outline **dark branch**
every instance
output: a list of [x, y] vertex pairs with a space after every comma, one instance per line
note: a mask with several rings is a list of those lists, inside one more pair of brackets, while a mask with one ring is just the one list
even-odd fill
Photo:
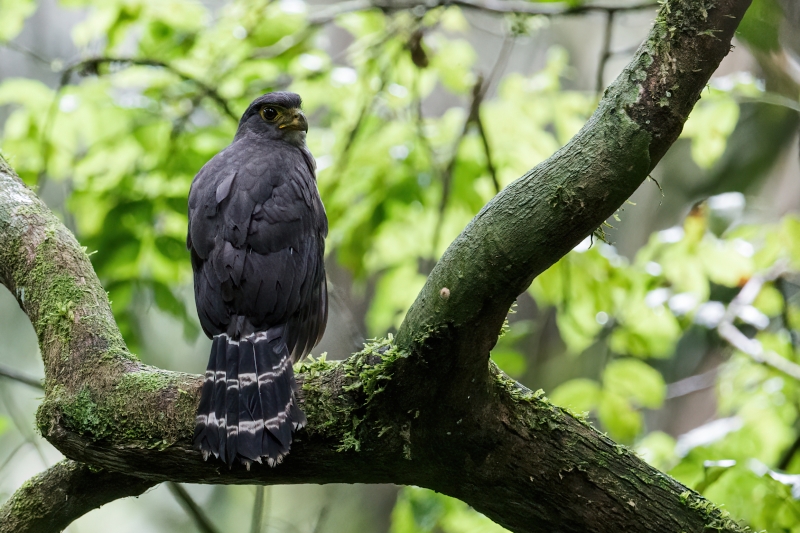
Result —
[[613, 32], [615, 12], [610, 10], [606, 14], [606, 22], [604, 30], [602, 47], [599, 61], [595, 86], [595, 92], [600, 93], [605, 86], [604, 83], [604, 76], [607, 63], [610, 58], [613, 54], [611, 51], [611, 44]]
[[74, 520], [87, 512], [117, 499], [132, 496], [139, 496], [155, 483], [126, 475], [102, 471], [93, 472], [88, 466], [68, 460], [59, 463], [25, 483], [0, 509], [0, 533], [37, 533], [61, 531]]
[[453, 174], [458, 161], [458, 156], [461, 145], [469, 132], [470, 128], [478, 119], [480, 106], [486, 93], [485, 89], [487, 84], [482, 76], [478, 76], [472, 90], [472, 98], [468, 110], [467, 116], [464, 122], [461, 132], [454, 142], [450, 159], [441, 176], [442, 182], [442, 191], [432, 245], [432, 253], [434, 257], [437, 253], [441, 231], [447, 205], [449, 200]]
[[166, 483], [167, 487], [194, 522], [198, 529], [202, 533], [218, 533], [217, 529], [202, 509], [182, 486], [171, 481]]

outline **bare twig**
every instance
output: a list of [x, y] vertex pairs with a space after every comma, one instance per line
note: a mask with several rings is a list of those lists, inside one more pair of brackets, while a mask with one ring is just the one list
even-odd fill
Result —
[[37, 178], [37, 189], [41, 190], [46, 182], [46, 170], [50, 152], [51, 144], [49, 140], [50, 130], [55, 119], [61, 92], [68, 84], [73, 73], [84, 74], [97, 74], [100, 65], [109, 64], [148, 66], [163, 68], [171, 72], [183, 80], [193, 83], [201, 90], [201, 95], [206, 96], [216, 102], [226, 115], [237, 122], [239, 118], [233, 113], [225, 99], [221, 97], [215, 89], [203, 82], [182, 72], [171, 65], [162, 61], [147, 58], [109, 57], [104, 56], [85, 59], [66, 66], [61, 72], [61, 76], [43, 126], [40, 138], [43, 166]]
[[0, 364], [0, 377], [4, 377], [27, 385], [38, 389], [43, 390], [43, 385], [42, 380], [33, 377], [2, 364]]
[[183, 80], [194, 84], [207, 96], [220, 106], [225, 114], [237, 122], [239, 117], [235, 115], [229, 107], [227, 101], [219, 95], [217, 91], [206, 83], [183, 72], [171, 65], [162, 61], [148, 58], [114, 57], [103, 56], [85, 59], [67, 66], [62, 72], [62, 85], [66, 85], [72, 73], [86, 74], [96, 73], [100, 65], [109, 64], [144, 66], [149, 66], [162, 68], [171, 72]]
[[[282, 38], [272, 45], [254, 49], [250, 57], [262, 59], [276, 57], [286, 52], [299, 44], [312, 35], [316, 27], [325, 24], [325, 22], [313, 22], [311, 16], [309, 27], [303, 31], [288, 35]], [[329, 23], [332, 19], [325, 21]]]
[[765, 350], [761, 343], [744, 335], [733, 323], [743, 308], [751, 305], [760, 292], [764, 284], [778, 278], [786, 272], [786, 263], [780, 262], [765, 274], [752, 276], [739, 293], [729, 304], [725, 314], [717, 327], [719, 335], [735, 348], [749, 356], [756, 362], [769, 366], [795, 379], [800, 381], [800, 365], [789, 360], [770, 350]]
[[800, 335], [797, 330], [792, 329], [789, 316], [790, 298], [788, 286], [792, 284], [786, 277], [781, 277], [776, 280], [776, 286], [782, 296], [783, 302], [782, 320], [784, 328], [789, 332], [792, 347], [794, 352], [797, 353], [798, 347], [800, 347]]
[[187, 513], [194, 521], [198, 529], [203, 533], [219, 533], [217, 529], [200, 507], [182, 486], [169, 480], [166, 485]]
[[44, 119], [44, 123], [41, 130], [40, 139], [42, 166], [37, 176], [36, 187], [40, 195], [47, 180], [47, 165], [49, 158], [51, 145], [49, 141], [49, 133], [56, 115], [61, 92], [68, 82], [70, 74], [66, 71], [63, 71], [59, 79], [59, 83], [55, 91], [47, 113]]
[[13, 458], [19, 451], [31, 442], [24, 440], [20, 444], [15, 447], [7, 456], [3, 462], [0, 466], [0, 473], [6, 468]]
[[443, 186], [442, 195], [439, 207], [438, 217], [432, 244], [432, 256], [435, 257], [441, 235], [441, 229], [444, 219], [444, 215], [449, 199], [453, 173], [458, 160], [458, 155], [461, 144], [469, 132], [471, 126], [476, 125], [482, 139], [487, 159], [487, 167], [492, 177], [496, 192], [500, 191], [500, 187], [495, 168], [491, 157], [491, 153], [486, 133], [480, 118], [480, 107], [492, 83], [504, 70], [514, 45], [514, 39], [506, 36], [502, 45], [489, 77], [485, 79], [479, 75], [472, 91], [472, 100], [461, 132], [454, 144], [449, 162], [442, 174], [442, 182]]
[[787, 470], [790, 465], [792, 460], [794, 456], [800, 449], [800, 433], [792, 444], [784, 453], [777, 465], [777, 470]]
[[264, 485], [257, 485], [255, 493], [251, 523], [251, 533], [261, 533], [264, 511], [265, 489]]
[[487, 168], [490, 174], [496, 194], [500, 192], [501, 188], [494, 163], [490, 145], [480, 114], [476, 115], [476, 125], [483, 144], [486, 160]]
[[672, 383], [668, 384], [667, 388], [666, 399], [671, 399], [681, 397], [692, 393], [701, 391], [713, 387], [720, 369], [716, 367], [703, 373], [690, 376]]
[[611, 43], [613, 31], [615, 11], [610, 10], [606, 12], [606, 22], [604, 31], [603, 42], [598, 67], [595, 88], [595, 92], [600, 94], [604, 87], [604, 75], [607, 63], [612, 55], [611, 48]]
[[434, 231], [431, 254], [435, 258], [439, 243], [446, 209], [449, 199], [453, 173], [458, 160], [458, 155], [461, 144], [468, 133], [471, 125], [475, 123], [479, 112], [480, 105], [485, 94], [484, 87], [484, 78], [479, 75], [472, 91], [472, 98], [467, 116], [461, 132], [455, 141], [452, 150], [452, 154], [449, 161], [442, 174], [442, 194], [439, 206], [436, 225]]
[[[388, 82], [388, 67], [379, 69], [379, 76], [380, 84], [378, 88], [365, 102], [360, 111], [357, 119], [353, 126], [348, 133], [347, 140], [340, 154], [333, 171], [334, 176], [339, 177], [347, 167], [352, 149], [359, 134], [364, 121], [376, 102], [378, 98], [384, 91]], [[386, 33], [383, 37], [373, 48], [377, 53], [385, 42], [395, 35], [396, 30], [392, 29]], [[325, 192], [325, 196], [330, 197], [344, 180], [340, 179], [333, 179], [329, 187]], [[389, 63], [390, 65], [394, 63], [395, 56], [391, 56]]]
[[593, 11], [630, 11], [657, 8], [659, 3], [649, 1], [639, 2], [617, 6], [588, 3], [576, 6], [571, 6], [566, 3], [556, 2], [551, 3], [539, 2], [530, 2], [523, 0], [431, 0], [427, 1], [413, 0], [353, 0], [334, 4], [309, 16], [309, 22], [314, 25], [327, 24], [340, 15], [371, 9], [379, 9], [385, 11], [393, 11], [408, 10], [420, 7], [427, 10], [453, 5], [468, 9], [500, 14], [519, 14], [553, 16], [563, 16], [584, 14]]
[[38, 62], [43, 64], [50, 68], [53, 62], [42, 55], [24, 46], [14, 42], [10, 41], [6, 41], [4, 42], [0, 42], [0, 46], [5, 47], [9, 49], [25, 55], [33, 59]]
[[323, 525], [327, 516], [328, 510], [328, 505], [323, 506], [318, 515], [316, 523], [314, 528], [313, 533], [321, 533]]
[[50, 466], [45, 456], [41, 446], [29, 423], [25, 423], [26, 416], [22, 414], [11, 396], [10, 398], [5, 388], [0, 387], [0, 398], [8, 413], [10, 418], [23, 438], [33, 446], [39, 456], [44, 467]]
[[[482, 99], [487, 95], [494, 81], [500, 77], [505, 70], [515, 43], [514, 39], [507, 35], [504, 39], [502, 46], [488, 79], [485, 85], [482, 89], [483, 93]], [[478, 107], [472, 117], [473, 121], [476, 126], [482, 141], [487, 162], [487, 167], [493, 182], [495, 193], [499, 193], [501, 189], [493, 159], [489, 141], [483, 122], [480, 115], [480, 110]]]

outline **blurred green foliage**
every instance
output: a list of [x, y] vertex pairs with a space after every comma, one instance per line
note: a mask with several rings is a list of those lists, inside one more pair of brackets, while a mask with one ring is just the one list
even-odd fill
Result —
[[[135, 351], [144, 335], [136, 318], [149, 303], [179, 319], [189, 340], [200, 333], [187, 293], [191, 272], [185, 245], [187, 190], [196, 171], [233, 138], [239, 113], [260, 93], [287, 88], [301, 94], [312, 126], [308, 141], [319, 165], [319, 186], [331, 224], [327, 258], [352, 274], [357, 290], [370, 291], [365, 323], [370, 336], [398, 327], [432, 265], [449, 243], [496, 192], [561, 147], [584, 125], [596, 103], [595, 95], [562, 88], [570, 61], [564, 49], [551, 48], [545, 68], [532, 75], [511, 74], [497, 81], [498, 95], [479, 106], [485, 137], [467, 120], [476, 82], [476, 52], [466, 37], [467, 21], [457, 7], [388, 15], [376, 10], [341, 15], [331, 22], [353, 42], [332, 57], [327, 38], [296, 1], [236, 0], [213, 12], [199, 2], [146, 0], [69, 0], [61, 3], [89, 11], [72, 36], [78, 48], [94, 51], [70, 65], [52, 64], [65, 82], [55, 90], [31, 79], [9, 79], [0, 84], [0, 104], [11, 110], [2, 133], [2, 151], [25, 181], [43, 191], [56, 182], [70, 191], [60, 214], [89, 250], [126, 340]], [[800, 384], [728, 346], [716, 329], [727, 306], [750, 278], [785, 263], [787, 272], [800, 271], [800, 220], [791, 217], [772, 225], [739, 223], [745, 197], [727, 194], [695, 206], [682, 225], [656, 233], [630, 262], [610, 244], [589, 239], [536, 279], [527, 292], [539, 309], [552, 309], [567, 364], [592, 350], [602, 353], [602, 370], [564, 382], [548, 394], [555, 404], [583, 413], [616, 440], [634, 445], [645, 458], [726, 507], [757, 530], [800, 531], [800, 460], [787, 454], [800, 429]], [[692, 335], [727, 354], [715, 380], [720, 423], [678, 440], [661, 431], [648, 431], [649, 415], [663, 406], [675, 377], [668, 364], [678, 357], [680, 343]], [[760, 97], [764, 89], [745, 78], [706, 91], [684, 129], [696, 165], [707, 170], [725, 159], [728, 138], [741, 124], [739, 99]], [[764, 285], [751, 307], [735, 318], [737, 326], [772, 352], [797, 363], [800, 302], [789, 275]], [[503, 531], [460, 501], [410, 486], [402, 490], [393, 514], [392, 533]], [[532, 319], [513, 317], [491, 356], [512, 377], [525, 377], [532, 359], [520, 346], [542, 330]], [[759, 50], [777, 46], [763, 28], [775, 30], [774, 0], [757, 0], [740, 33]], [[36, 3], [0, 0], [0, 40], [9, 41], [19, 32]], [[450, 103], [439, 116], [422, 115], [422, 103], [434, 94]], [[513, 33], [536, 31], [540, 25], [512, 20]]]
[[453, 498], [424, 489], [409, 486], [402, 489], [392, 514], [392, 526], [389, 533], [502, 533], [506, 530], [485, 517], [472, 510], [464, 503]]

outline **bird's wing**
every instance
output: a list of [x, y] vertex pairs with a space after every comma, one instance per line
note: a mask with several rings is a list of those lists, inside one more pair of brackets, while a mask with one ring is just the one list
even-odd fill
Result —
[[205, 331], [212, 334], [228, 332], [234, 316], [245, 317], [249, 325], [241, 333], [264, 330], [277, 325], [287, 324], [287, 342], [290, 351], [301, 357], [319, 340], [327, 318], [327, 302], [323, 256], [327, 224], [316, 187], [313, 171], [301, 150], [283, 143], [260, 147], [238, 141], [216, 156], [200, 172], [193, 183], [189, 203], [190, 228], [187, 241], [192, 251], [198, 312]]

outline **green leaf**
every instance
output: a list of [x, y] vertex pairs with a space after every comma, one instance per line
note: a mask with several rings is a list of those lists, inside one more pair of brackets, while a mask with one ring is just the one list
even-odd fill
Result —
[[476, 53], [470, 44], [465, 40], [448, 40], [441, 43], [436, 49], [430, 65], [439, 73], [442, 84], [452, 92], [458, 94], [465, 94], [470, 90], [475, 82], [471, 69], [476, 59]]
[[677, 462], [677, 457], [675, 452], [676, 440], [672, 436], [660, 431], [653, 431], [640, 440], [636, 446], [636, 451], [638, 455], [648, 463], [658, 469], [664, 471], [668, 470]]
[[608, 431], [610, 436], [615, 440], [625, 443], [631, 443], [641, 430], [643, 425], [642, 415], [632, 407], [630, 403], [624, 397], [609, 390], [604, 390], [601, 395], [598, 410], [598, 416], [599, 420]]
[[754, 0], [737, 28], [736, 35], [759, 51], [767, 52], [780, 50], [779, 35], [779, 28], [783, 17], [781, 9], [776, 0]]
[[527, 366], [526, 360], [523, 354], [517, 350], [505, 348], [495, 349], [491, 351], [491, 359], [497, 364], [500, 369], [513, 378], [517, 378], [523, 375]]
[[692, 138], [692, 157], [701, 168], [709, 168], [721, 157], [725, 150], [728, 138], [735, 129], [739, 116], [739, 107], [732, 96], [721, 91], [714, 91], [708, 95], [704, 93], [703, 97], [692, 111], [682, 130], [681, 136]]
[[620, 312], [620, 326], [614, 329], [609, 340], [609, 345], [614, 352], [641, 357], [667, 357], [672, 354], [676, 343], [681, 333], [681, 329], [675, 316], [670, 312], [662, 307], [654, 309], [649, 307], [642, 301], [632, 301]]
[[780, 291], [771, 283], [769, 283], [764, 285], [753, 303], [754, 307], [766, 315], [772, 317], [780, 315], [784, 308], [784, 299]]
[[159, 252], [167, 258], [176, 261], [187, 261], [189, 256], [185, 241], [170, 236], [162, 235], [155, 238], [155, 245]]
[[576, 413], [581, 413], [591, 411], [598, 405], [601, 395], [601, 389], [599, 384], [595, 381], [583, 378], [576, 378], [563, 383], [554, 389], [549, 395], [550, 401], [555, 404], [567, 408]]
[[459, 500], [426, 489], [410, 486], [403, 488], [400, 492], [392, 514], [391, 533], [502, 533], [506, 530]]
[[15, 38], [22, 29], [25, 21], [36, 9], [36, 0], [0, 0], [0, 30], [0, 41], [9, 41]]
[[640, 406], [653, 409], [660, 407], [663, 403], [666, 392], [666, 385], [663, 378], [659, 372], [641, 360], [630, 358], [614, 360], [606, 366], [603, 375], [603, 385], [604, 391], [612, 391], [616, 394], [634, 401]]

